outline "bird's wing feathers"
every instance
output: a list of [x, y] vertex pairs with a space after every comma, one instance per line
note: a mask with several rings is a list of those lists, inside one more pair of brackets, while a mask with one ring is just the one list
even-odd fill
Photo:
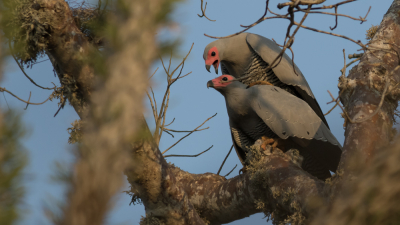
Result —
[[283, 139], [287, 139], [289, 137], [297, 137], [296, 139], [300, 138], [298, 144], [303, 145], [301, 139], [311, 140], [312, 139], [328, 142], [334, 145], [341, 146], [326, 126], [306, 102], [294, 96], [282, 89], [278, 87], [266, 85], [257, 86], [251, 87], [253, 97], [251, 103], [250, 102], [252, 108], [256, 113], [276, 135]]
[[[313, 98], [315, 98], [306, 80], [301, 72], [298, 67], [294, 65], [296, 72], [294, 72], [293, 67], [292, 61], [287, 54], [283, 54], [283, 57], [281, 61], [273, 70], [273, 71], [280, 81], [286, 84], [299, 87], [303, 90], [310, 96]], [[246, 38], [247, 42], [251, 47], [266, 63], [271, 64], [276, 57], [278, 56], [282, 49], [278, 46], [272, 41], [264, 37], [260, 36], [256, 34], [248, 33]]]
[[236, 128], [231, 120], [229, 120], [231, 133], [232, 139], [233, 144], [236, 152], [240, 161], [241, 161], [242, 165], [245, 165], [245, 162], [246, 154], [243, 148], [248, 147], [252, 144], [246, 141], [245, 135], [240, 129]]

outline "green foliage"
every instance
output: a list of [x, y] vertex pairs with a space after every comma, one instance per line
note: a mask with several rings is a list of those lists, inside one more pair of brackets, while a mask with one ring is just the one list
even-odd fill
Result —
[[21, 174], [26, 162], [24, 151], [19, 141], [24, 134], [24, 131], [21, 124], [20, 119], [13, 111], [7, 111], [0, 120], [1, 121], [0, 132], [0, 224], [3, 225], [13, 224], [20, 216], [20, 212], [18, 210], [18, 205], [22, 199], [24, 191], [21, 185]]
[[13, 43], [14, 53], [21, 62], [28, 65], [35, 62], [39, 58], [43, 56], [48, 43], [48, 39], [51, 26], [51, 19], [44, 13], [39, 10], [40, 6], [35, 0], [3, 0], [0, 9], [0, 13], [4, 15], [1, 26], [7, 39], [12, 43]]

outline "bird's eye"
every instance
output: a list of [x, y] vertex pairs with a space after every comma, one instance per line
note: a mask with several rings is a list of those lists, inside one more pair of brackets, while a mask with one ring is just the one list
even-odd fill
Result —
[[211, 56], [215, 56], [217, 54], [213, 51], [211, 54]]
[[224, 81], [228, 81], [228, 78], [227, 77], [223, 77], [222, 80]]

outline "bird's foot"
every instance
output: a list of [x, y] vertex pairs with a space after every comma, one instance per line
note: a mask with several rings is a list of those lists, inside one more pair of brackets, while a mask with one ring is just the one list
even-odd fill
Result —
[[277, 147], [279, 143], [279, 141], [275, 139], [266, 137], [266, 136], [261, 137], [262, 141], [261, 147], [265, 152], [267, 145], [271, 145], [271, 146], [273, 149]]

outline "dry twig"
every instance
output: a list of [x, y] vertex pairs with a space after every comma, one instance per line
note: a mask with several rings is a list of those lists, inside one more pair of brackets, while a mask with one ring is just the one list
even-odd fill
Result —
[[[161, 57], [160, 57], [162, 65], [167, 76], [167, 86], [159, 111], [157, 108], [157, 103], [152, 88], [150, 87], [153, 97], [153, 101], [148, 92], [147, 91], [147, 95], [150, 101], [156, 126], [154, 133], [154, 137], [157, 144], [158, 144], [160, 140], [165, 127], [166, 113], [168, 109], [169, 104], [170, 90], [171, 86], [178, 80], [187, 76], [192, 73], [190, 72], [182, 76], [181, 77], [184, 66], [184, 64], [192, 49], [194, 44], [192, 44], [191, 48], [180, 64], [170, 73], [170, 69], [172, 62], [172, 52], [169, 61], [168, 70], [165, 64]], [[176, 78], [173, 78], [174, 73], [180, 68], [180, 72]]]
[[224, 165], [232, 150], [234, 146], [232, 145], [228, 153], [222, 163], [217, 173], [217, 175], [219, 175]]
[[[7, 88], [4, 88], [0, 87], [0, 92], [6, 92], [8, 93], [19, 100], [27, 104], [27, 105], [31, 104], [29, 105], [41, 105], [48, 101], [50, 98], [50, 97], [48, 98], [44, 101], [40, 103], [33, 103], [28, 100], [29, 101], [26, 101], [20, 98], [11, 92], [7, 90], [5, 89]], [[30, 100], [30, 97], [29, 98]]]
[[[335, 102], [335, 105], [326, 113], [323, 115], [325, 116], [332, 112], [338, 105], [343, 109], [340, 105], [339, 101], [341, 96], [344, 92], [345, 89], [341, 89], [343, 90], [339, 93], [339, 95], [335, 100], [334, 97], [332, 101], [327, 103], [328, 104]], [[341, 75], [342, 78], [345, 78], [345, 76], [348, 64], [346, 64], [345, 49], [343, 49], [344, 65], [344, 67], [340, 70], [342, 74]], [[328, 89], [328, 93], [333, 97], [333, 96]]]
[[229, 176], [234, 170], [237, 166], [237, 163], [234, 168], [223, 177], [225, 177]]
[[164, 158], [169, 157], [197, 157], [206, 152], [210, 150], [213, 146], [213, 145], [204, 151], [195, 155], [175, 155], [173, 154], [169, 155], [165, 155]]
[[[303, 25], [304, 20], [305, 20], [309, 13], [319, 14], [323, 14], [335, 16], [335, 25], [331, 30], [335, 29], [337, 26], [337, 19], [339, 16], [348, 18], [354, 20], [358, 21], [365, 22], [371, 8], [370, 7], [368, 11], [364, 17], [360, 17], [358, 18], [343, 14], [338, 14], [337, 11], [339, 6], [356, 1], [357, 0], [348, 0], [344, 1], [331, 5], [319, 7], [311, 7], [316, 4], [320, 4], [325, 1], [323, 0], [307, 1], [295, 0], [278, 5], [278, 8], [282, 8], [288, 6], [288, 13], [284, 14], [273, 13], [269, 7], [269, 0], [266, 0], [266, 8], [264, 13], [260, 19], [250, 25], [239, 25], [245, 29], [230, 35], [221, 37], [212, 36], [205, 34], [204, 35], [208, 37], [218, 39], [231, 37], [242, 33], [257, 25], [266, 20], [273, 19], [286, 19], [290, 21], [284, 41], [284, 45], [279, 45], [283, 48], [281, 52], [273, 61], [274, 62], [269, 65], [268, 69], [276, 67], [279, 64], [286, 49], [291, 49], [294, 40], [294, 36], [297, 32], [299, 28], [307, 29], [315, 32], [322, 33], [334, 36], [343, 38], [353, 42], [361, 46], [364, 51], [368, 48], [359, 40], [357, 41], [346, 36], [316, 29], [314, 28]], [[295, 22], [294, 17], [296, 12], [301, 12], [305, 13], [300, 23]], [[315, 10], [322, 10], [331, 9], [334, 8], [336, 13], [324, 12]], [[296, 30], [290, 35], [290, 31], [293, 25], [297, 26]], [[250, 75], [237, 79], [240, 81], [248, 78], [252, 75]], [[268, 11], [275, 16], [270, 17], [266, 17]], [[308, 5], [307, 9], [301, 8], [300, 5]], [[293, 71], [297, 74], [296, 70]]]
[[[176, 145], [181, 141], [196, 131], [199, 131], [198, 128], [202, 127], [205, 123], [217, 115], [217, 113], [207, 119], [200, 125], [193, 130], [191, 131], [186, 135], [180, 139], [175, 143], [168, 148], [161, 153], [164, 154], [169, 150]], [[208, 129], [208, 128], [209, 127], [205, 128]]]
[[202, 15], [198, 14], [197, 14], [200, 18], [203, 17], [207, 18], [209, 21], [215, 22], [217, 20], [213, 20], [207, 17], [205, 13], [207, 4], [207, 2], [206, 2], [203, 10], [203, 0], [201, 0], [201, 7]]
[[18, 61], [13, 52], [13, 49], [11, 45], [11, 41], [8, 42], [11, 54], [13, 58], [18, 65], [20, 69], [26, 77], [27, 78], [29, 79], [31, 83], [32, 83], [36, 86], [43, 89], [49, 90], [53, 90], [57, 87], [50, 88], [44, 87], [39, 85], [31, 78], [27, 75], [24, 69], [20, 63]]

